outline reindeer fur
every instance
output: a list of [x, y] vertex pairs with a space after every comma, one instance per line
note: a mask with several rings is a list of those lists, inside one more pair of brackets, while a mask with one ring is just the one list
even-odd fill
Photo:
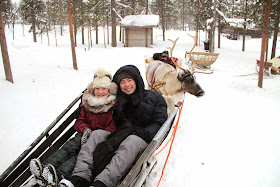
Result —
[[168, 108], [168, 113], [170, 113], [176, 103], [182, 99], [184, 92], [182, 88], [182, 82], [179, 81], [178, 77], [178, 73], [171, 65], [164, 63], [160, 61], [152, 61], [148, 66], [146, 70], [146, 79], [149, 86], [150, 88], [151, 86], [151, 80], [155, 70], [155, 76], [154, 74], [155, 79], [155, 83], [159, 82], [159, 81], [167, 83], [155, 91], [159, 92], [163, 96], [166, 101]]
[[[165, 84], [155, 90], [156, 91], [160, 93], [164, 98], [166, 101], [168, 108], [168, 112], [169, 114], [177, 102], [181, 101], [185, 91], [197, 97], [203, 96], [204, 95], [204, 91], [196, 81], [191, 72], [187, 70], [183, 69], [184, 70], [177, 70], [172, 66], [170, 65], [157, 60], [150, 62], [146, 70], [146, 79], [149, 87], [152, 88], [153, 84], [160, 82], [164, 83], [165, 81]], [[154, 73], [154, 81], [152, 84], [151, 82], [153, 75]]]

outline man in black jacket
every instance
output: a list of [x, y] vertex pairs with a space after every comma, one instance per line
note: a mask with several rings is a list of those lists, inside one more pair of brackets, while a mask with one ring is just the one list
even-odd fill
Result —
[[110, 162], [101, 173], [97, 175], [93, 186], [98, 186], [115, 187], [134, 161], [137, 156], [146, 148], [167, 118], [167, 106], [165, 100], [159, 93], [144, 89], [144, 83], [138, 68], [133, 65], [127, 65], [120, 68], [114, 75], [113, 80], [118, 86], [117, 99], [118, 107], [114, 115], [114, 119], [118, 129], [128, 128], [132, 129], [130, 135], [128, 136], [122, 141], [115, 154], [112, 158]]

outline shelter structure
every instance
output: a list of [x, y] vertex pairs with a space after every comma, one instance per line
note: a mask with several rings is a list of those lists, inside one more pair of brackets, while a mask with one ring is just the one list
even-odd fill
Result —
[[121, 27], [123, 28], [124, 32], [124, 47], [150, 47], [153, 43], [153, 28], [158, 26], [159, 24], [159, 16], [157, 15], [127, 15], [129, 16], [125, 16], [121, 23]]

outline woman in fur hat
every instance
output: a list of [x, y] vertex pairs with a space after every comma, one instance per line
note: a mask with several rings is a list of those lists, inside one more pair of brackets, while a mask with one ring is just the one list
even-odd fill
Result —
[[[116, 130], [115, 124], [112, 118], [112, 111], [115, 105], [117, 88], [117, 85], [111, 81], [112, 77], [111, 74], [102, 69], [98, 69], [94, 75], [94, 80], [88, 85], [87, 89], [83, 94], [80, 114], [74, 125], [75, 130], [78, 132], [75, 137], [69, 140], [58, 150], [42, 163], [38, 158], [30, 160], [30, 171], [35, 177], [37, 183], [41, 186], [49, 185], [58, 186], [59, 181], [64, 182], [71, 177], [72, 172], [76, 164], [79, 167], [73, 172], [79, 172], [79, 169], [83, 169], [83, 172], [91, 176], [91, 170], [93, 158], [92, 157], [92, 153], [99, 142], [103, 142], [110, 133]], [[85, 172], [84, 168], [88, 168], [89, 170]], [[79, 153], [78, 160], [77, 158], [78, 152]]]

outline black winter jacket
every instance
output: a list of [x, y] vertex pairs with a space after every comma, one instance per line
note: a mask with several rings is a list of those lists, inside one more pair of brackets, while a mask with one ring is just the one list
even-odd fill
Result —
[[137, 132], [141, 132], [146, 134], [145, 140], [149, 143], [158, 131], [162, 125], [166, 120], [168, 116], [167, 113], [167, 106], [165, 101], [163, 97], [159, 93], [149, 90], [144, 90], [144, 83], [139, 71], [138, 68], [133, 65], [127, 65], [120, 68], [115, 74], [113, 78], [113, 81], [118, 84], [117, 79], [118, 75], [123, 72], [128, 72], [134, 75], [136, 82], [137, 87], [135, 93], [128, 95], [122, 92], [119, 85], [117, 95], [118, 107], [113, 116], [117, 126], [117, 128], [121, 128], [125, 126], [132, 126]]

